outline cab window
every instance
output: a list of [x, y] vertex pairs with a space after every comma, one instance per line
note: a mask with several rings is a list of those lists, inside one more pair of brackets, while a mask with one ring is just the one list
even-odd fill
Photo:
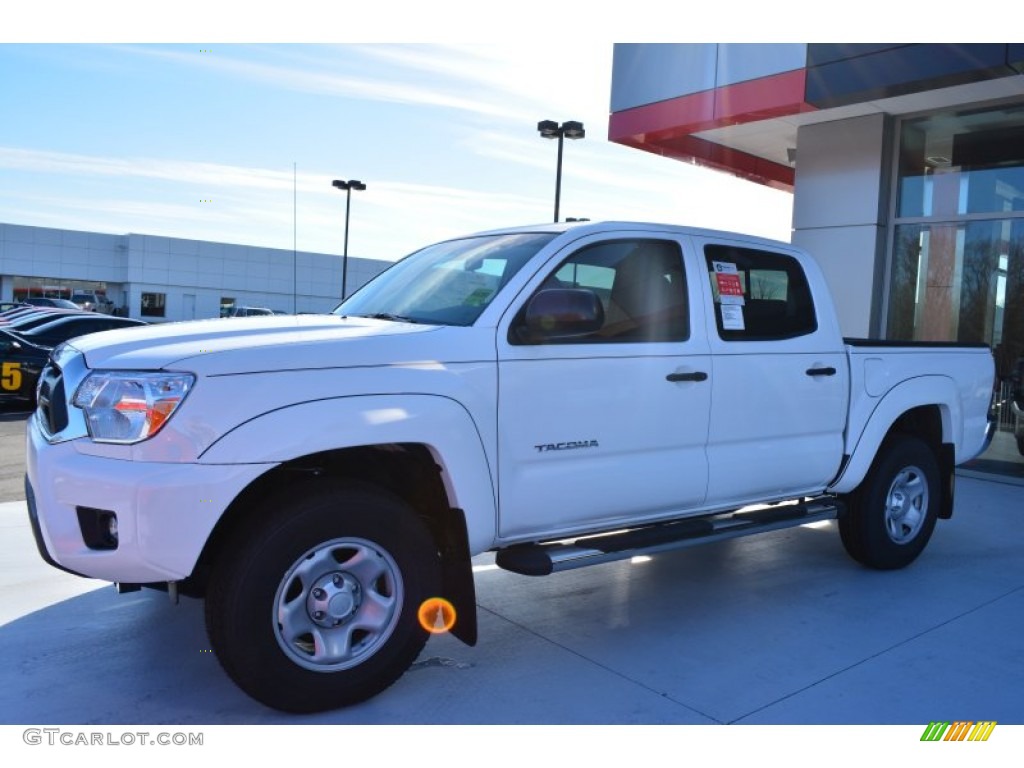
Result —
[[[680, 246], [672, 241], [645, 239], [628, 239], [595, 244], [579, 250], [555, 269], [524, 306], [511, 327], [509, 341], [513, 344], [658, 342], [685, 341], [690, 335], [687, 293]], [[541, 292], [559, 289], [588, 292], [596, 297], [601, 317], [599, 327], [587, 333], [562, 335], [538, 333], [527, 328], [526, 315], [531, 303]]]
[[726, 341], [755, 341], [789, 339], [817, 331], [817, 322], [808, 282], [799, 261], [789, 255], [751, 248], [742, 248], [721, 244], [710, 244], [705, 247], [705, 255], [714, 303], [715, 318], [719, 337]]

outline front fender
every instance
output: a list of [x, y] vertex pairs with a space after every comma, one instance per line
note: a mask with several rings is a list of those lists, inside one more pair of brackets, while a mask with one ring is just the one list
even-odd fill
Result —
[[465, 511], [471, 555], [492, 547], [496, 536], [496, 500], [490, 463], [480, 434], [470, 413], [457, 401], [443, 396], [402, 394], [346, 396], [299, 403], [264, 413], [239, 425], [222, 436], [200, 455], [200, 464], [282, 463], [320, 452], [370, 445], [408, 443], [426, 445], [441, 469], [450, 505]]
[[[905, 381], [892, 388], [876, 401], [866, 420], [843, 471], [828, 490], [834, 493], [847, 493], [858, 487], [866, 475], [882, 443], [894, 423], [906, 412], [917, 407], [934, 405], [939, 407], [942, 421], [942, 441], [959, 447], [962, 443], [963, 419], [958, 391], [955, 383], [951, 378], [943, 376], [923, 376]], [[855, 423], [851, 415], [851, 427]]]

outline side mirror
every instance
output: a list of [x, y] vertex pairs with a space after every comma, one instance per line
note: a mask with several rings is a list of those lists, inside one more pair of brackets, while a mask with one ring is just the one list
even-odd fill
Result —
[[553, 288], [539, 291], [530, 300], [525, 310], [524, 323], [530, 337], [536, 341], [551, 341], [566, 340], [590, 334], [600, 329], [604, 324], [604, 309], [599, 297], [593, 291], [586, 289]]

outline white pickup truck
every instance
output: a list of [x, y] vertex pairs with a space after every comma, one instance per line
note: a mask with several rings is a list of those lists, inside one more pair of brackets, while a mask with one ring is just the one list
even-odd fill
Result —
[[733, 234], [664, 225], [611, 222], [530, 227], [482, 233], [429, 246], [398, 262], [328, 315], [196, 321], [92, 334], [58, 348], [40, 380], [37, 410], [28, 428], [26, 489], [30, 516], [42, 557], [59, 568], [133, 589], [146, 585], [205, 599], [209, 638], [225, 671], [251, 697], [284, 711], [317, 711], [361, 701], [386, 688], [410, 666], [433, 631], [444, 629], [473, 645], [477, 632], [471, 557], [494, 550], [499, 567], [536, 576], [648, 553], [834, 518], [847, 552], [860, 563], [880, 570], [904, 567], [921, 554], [937, 521], [953, 514], [954, 466], [982, 452], [988, 438], [994, 362], [988, 347], [843, 340], [822, 274], [811, 258], [791, 245]]

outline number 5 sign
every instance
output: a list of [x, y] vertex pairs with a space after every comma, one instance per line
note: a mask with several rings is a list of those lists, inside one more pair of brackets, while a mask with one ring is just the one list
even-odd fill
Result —
[[0, 368], [0, 389], [7, 391], [16, 391], [21, 387], [22, 381], [22, 377], [21, 364], [17, 362], [4, 362]]

